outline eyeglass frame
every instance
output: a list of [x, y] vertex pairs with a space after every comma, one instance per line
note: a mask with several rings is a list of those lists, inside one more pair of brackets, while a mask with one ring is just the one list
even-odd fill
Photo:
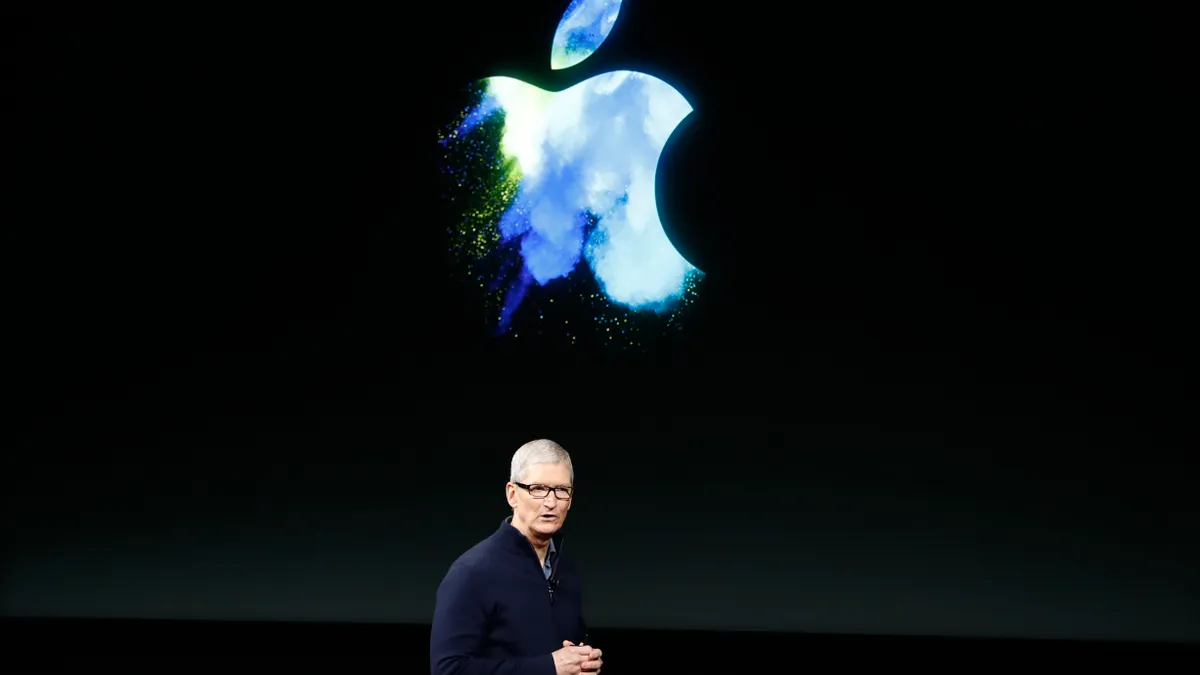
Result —
[[[537, 484], [529, 484], [513, 481], [513, 484], [527, 491], [532, 498], [537, 499], [543, 499], [548, 498], [552, 492], [558, 500], [568, 501], [573, 498], [574, 487], [552, 486]], [[545, 488], [548, 492], [540, 498], [533, 494], [533, 488]], [[567, 497], [559, 496], [560, 491], [567, 491]]]

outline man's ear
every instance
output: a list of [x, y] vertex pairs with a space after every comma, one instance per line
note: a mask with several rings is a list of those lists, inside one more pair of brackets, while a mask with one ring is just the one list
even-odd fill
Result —
[[506, 499], [510, 507], [515, 508], [517, 504], [516, 495], [516, 488], [510, 481], [506, 486], [505, 490], [506, 494]]

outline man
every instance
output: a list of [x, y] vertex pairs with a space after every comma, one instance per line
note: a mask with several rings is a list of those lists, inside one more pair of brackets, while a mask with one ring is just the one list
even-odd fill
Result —
[[512, 458], [509, 482], [504, 490], [513, 514], [504, 520], [496, 532], [463, 554], [453, 563], [438, 589], [429, 650], [432, 675], [572, 675], [600, 673], [602, 651], [587, 646], [586, 626], [582, 618], [581, 582], [569, 560], [561, 556], [563, 545], [561, 530], [574, 500], [573, 467], [568, 452], [551, 440], [535, 440], [519, 448]]

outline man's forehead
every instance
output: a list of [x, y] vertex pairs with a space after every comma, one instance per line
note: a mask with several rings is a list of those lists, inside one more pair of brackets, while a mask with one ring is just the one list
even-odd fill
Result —
[[569, 485], [571, 477], [569, 468], [564, 464], [537, 463], [529, 466], [522, 482], [532, 484]]

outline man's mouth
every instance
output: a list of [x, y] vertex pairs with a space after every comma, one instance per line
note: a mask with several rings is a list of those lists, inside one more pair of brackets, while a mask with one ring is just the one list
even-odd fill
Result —
[[546, 520], [556, 520], [557, 518], [558, 517], [554, 514], [542, 514], [539, 519]]

